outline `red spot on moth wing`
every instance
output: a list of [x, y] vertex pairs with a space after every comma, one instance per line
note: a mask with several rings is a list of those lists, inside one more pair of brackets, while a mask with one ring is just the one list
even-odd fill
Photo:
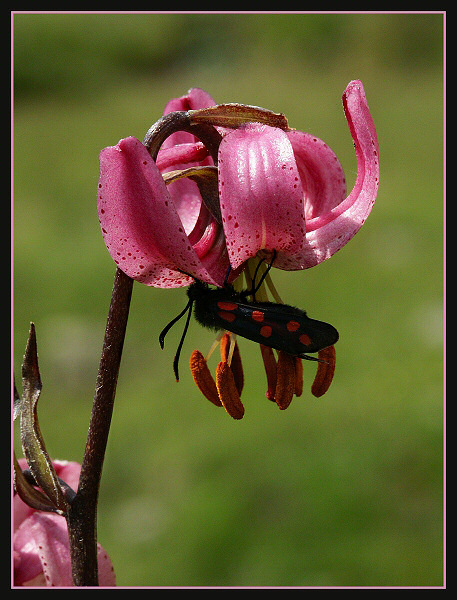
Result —
[[302, 344], [306, 346], [308, 346], [312, 344], [312, 341], [310, 337], [306, 334], [302, 334], [299, 339]]
[[221, 301], [217, 303], [218, 308], [222, 310], [223, 311], [233, 311], [237, 309], [238, 305], [237, 304], [232, 302]]
[[272, 327], [268, 325], [264, 325], [260, 330], [260, 335], [267, 338], [271, 336], [272, 334]]
[[293, 321], [289, 321], [286, 326], [288, 330], [288, 331], [293, 332], [297, 331], [300, 327], [300, 323], [292, 320]]
[[231, 323], [231, 322], [235, 321], [237, 317], [235, 313], [231, 312], [223, 311], [221, 311], [217, 313], [219, 317], [223, 320]]
[[251, 317], [254, 321], [260, 322], [264, 321], [265, 315], [263, 311], [255, 310], [253, 310]]

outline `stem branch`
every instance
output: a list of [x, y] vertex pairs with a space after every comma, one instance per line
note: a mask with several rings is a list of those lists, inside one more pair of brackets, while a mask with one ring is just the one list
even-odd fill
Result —
[[133, 280], [117, 268], [116, 273], [97, 380], [91, 419], [83, 462], [78, 490], [67, 516], [71, 552], [73, 580], [75, 586], [98, 586], [97, 533], [97, 505], [100, 482], [113, 409], [118, 376], [126, 330], [133, 285]]

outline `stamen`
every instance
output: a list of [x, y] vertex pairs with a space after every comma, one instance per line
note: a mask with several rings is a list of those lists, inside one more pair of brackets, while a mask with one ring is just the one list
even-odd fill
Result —
[[[255, 300], [259, 302], [268, 302], [269, 300], [265, 286], [263, 282], [265, 276], [265, 272], [271, 267], [267, 264], [263, 258], [254, 257], [248, 260], [244, 273], [246, 284], [246, 289], [251, 290], [255, 290]], [[257, 280], [262, 282], [259, 287]], [[254, 283], [257, 286], [254, 288]]]
[[336, 364], [336, 353], [334, 345], [318, 351], [318, 357], [319, 359], [317, 373], [311, 389], [313, 396], [318, 397], [324, 395], [330, 386], [334, 375]]
[[209, 360], [212, 355], [214, 351], [219, 345], [223, 336], [224, 336], [224, 332], [219, 332], [208, 353], [206, 357], [206, 361], [210, 361]]
[[222, 337], [221, 344], [221, 353], [222, 361], [228, 363], [232, 370], [238, 392], [240, 397], [244, 386], [244, 375], [239, 347], [235, 339], [235, 334], [227, 333]]
[[304, 381], [303, 372], [303, 363], [301, 358], [295, 356], [295, 388], [294, 392], [297, 397], [301, 397], [303, 390], [303, 385]]
[[275, 287], [272, 279], [269, 273], [268, 273], [265, 279], [268, 288], [276, 303], [283, 304], [284, 304]]
[[216, 384], [207, 365], [207, 363], [203, 355], [200, 351], [196, 350], [191, 354], [190, 365], [191, 371], [195, 382], [202, 393], [207, 399], [217, 406], [222, 406], [221, 400], [220, 400]]
[[275, 393], [277, 382], [277, 368], [276, 359], [272, 348], [264, 345], [260, 344], [260, 348], [265, 368], [267, 379], [267, 388], [266, 397], [270, 400], [274, 402], [275, 400]]
[[253, 287], [253, 281], [251, 272], [251, 268], [254, 272], [255, 268], [255, 258], [250, 258], [247, 262], [246, 266], [243, 272], [246, 283], [246, 289], [251, 290]]
[[216, 371], [216, 385], [219, 393], [219, 397], [227, 412], [235, 419], [241, 419], [244, 415], [244, 407], [241, 401], [236, 385], [234, 376], [231, 367], [225, 362], [220, 362]]
[[[245, 268], [244, 273], [246, 282], [246, 286], [249, 290], [253, 289], [255, 281], [258, 279], [262, 284], [256, 288], [256, 300], [260, 302], [268, 302], [269, 300], [267, 289], [268, 288], [275, 302], [280, 304], [284, 304], [275, 287], [271, 277], [270, 272], [272, 265], [265, 262], [265, 257], [261, 258], [259, 256], [249, 259]], [[274, 250], [273, 262], [276, 255]]]
[[235, 346], [235, 342], [232, 335], [230, 333], [226, 332], [223, 336], [221, 340], [221, 357], [223, 362], [227, 362], [230, 366], [231, 364]]
[[281, 410], [285, 410], [291, 404], [295, 389], [295, 357], [282, 351], [279, 351], [277, 369], [277, 383], [275, 393], [275, 400]]

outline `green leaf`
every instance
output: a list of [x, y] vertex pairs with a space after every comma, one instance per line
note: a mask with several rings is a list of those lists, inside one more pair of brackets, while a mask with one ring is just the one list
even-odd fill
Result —
[[21, 437], [23, 450], [30, 469], [38, 485], [56, 508], [64, 512], [69, 508], [51, 460], [47, 452], [38, 421], [37, 405], [41, 392], [42, 384], [39, 370], [35, 327], [32, 322], [22, 370], [23, 393], [21, 403]]

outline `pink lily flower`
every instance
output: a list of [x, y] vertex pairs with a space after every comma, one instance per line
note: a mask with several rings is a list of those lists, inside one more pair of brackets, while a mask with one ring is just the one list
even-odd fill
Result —
[[[379, 146], [375, 127], [361, 81], [351, 81], [343, 95], [343, 104], [355, 145], [358, 164], [358, 177], [353, 189], [347, 197], [344, 172], [334, 152], [320, 139], [307, 133], [250, 123], [233, 130], [219, 129], [223, 136], [218, 153], [219, 194], [222, 226], [206, 207], [196, 184], [188, 179], [181, 179], [166, 187], [162, 174], [185, 166], [213, 164], [208, 150], [188, 132], [175, 132], [164, 142], [155, 163], [143, 143], [131, 136], [102, 151], [99, 190], [99, 216], [106, 244], [116, 264], [130, 276], [140, 282], [158, 287], [179, 287], [189, 285], [191, 280], [185, 273], [211, 284], [223, 285], [229, 265], [235, 270], [260, 251], [277, 251], [275, 267], [287, 270], [306, 269], [326, 260], [345, 245], [363, 225], [376, 199], [379, 183]], [[194, 88], [186, 96], [170, 101], [164, 113], [215, 106], [214, 100], [204, 91]]]
[[[248, 111], [246, 118], [239, 118], [239, 105], [217, 105], [204, 90], [194, 88], [185, 96], [170, 101], [164, 114], [198, 115], [196, 122], [212, 129], [217, 137], [199, 141], [192, 133], [208, 134], [189, 127], [164, 134], [159, 151], [151, 155], [149, 143], [164, 122], [148, 131], [144, 144], [132, 136], [102, 151], [99, 190], [99, 217], [107, 248], [120, 269], [139, 282], [162, 288], [188, 286], [195, 279], [223, 287], [231, 268], [230, 282], [244, 271], [248, 279], [255, 268], [250, 259], [274, 259], [274, 266], [284, 270], [301, 270], [315, 266], [339, 251], [360, 229], [371, 212], [379, 188], [379, 143], [362, 82], [354, 79], [343, 93], [343, 105], [355, 146], [358, 168], [357, 180], [351, 192], [347, 195], [345, 174], [335, 153], [316, 136], [289, 128], [284, 116], [272, 113], [263, 120], [264, 109]], [[221, 342], [222, 361], [219, 365], [215, 383], [207, 367], [205, 358], [197, 350], [192, 355], [191, 368], [194, 379], [205, 396], [218, 406], [223, 405], [234, 418], [242, 418], [244, 410], [240, 400], [243, 376], [240, 358], [231, 363], [238, 350], [227, 352]], [[280, 355], [277, 364], [272, 349], [261, 346], [268, 382], [267, 396], [283, 409], [288, 406], [293, 395], [301, 395], [302, 377], [301, 359], [292, 360]], [[332, 381], [335, 364], [334, 346], [324, 349], [312, 391], [317, 396], [324, 394]], [[209, 195], [195, 182], [205, 171], [205, 165], [210, 176], [217, 172], [217, 190], [211, 189]], [[266, 290], [260, 289], [257, 296], [267, 300]], [[278, 303], [279, 297], [269, 281], [269, 287]], [[199, 175], [194, 180], [187, 174], [198, 171]]]
[[[14, 586], [43, 586], [62, 587], [73, 586], [72, 580], [70, 552], [66, 519], [60, 515], [35, 510], [23, 502], [16, 493], [13, 500], [14, 518], [14, 540], [13, 544], [14, 558]], [[76, 491], [78, 485], [81, 467], [78, 463], [58, 460], [53, 462], [57, 475]], [[101, 545], [98, 545], [99, 581], [101, 586], [108, 587], [115, 586], [116, 581], [111, 559]], [[19, 462], [22, 469], [28, 468], [25, 459], [20, 459]]]

